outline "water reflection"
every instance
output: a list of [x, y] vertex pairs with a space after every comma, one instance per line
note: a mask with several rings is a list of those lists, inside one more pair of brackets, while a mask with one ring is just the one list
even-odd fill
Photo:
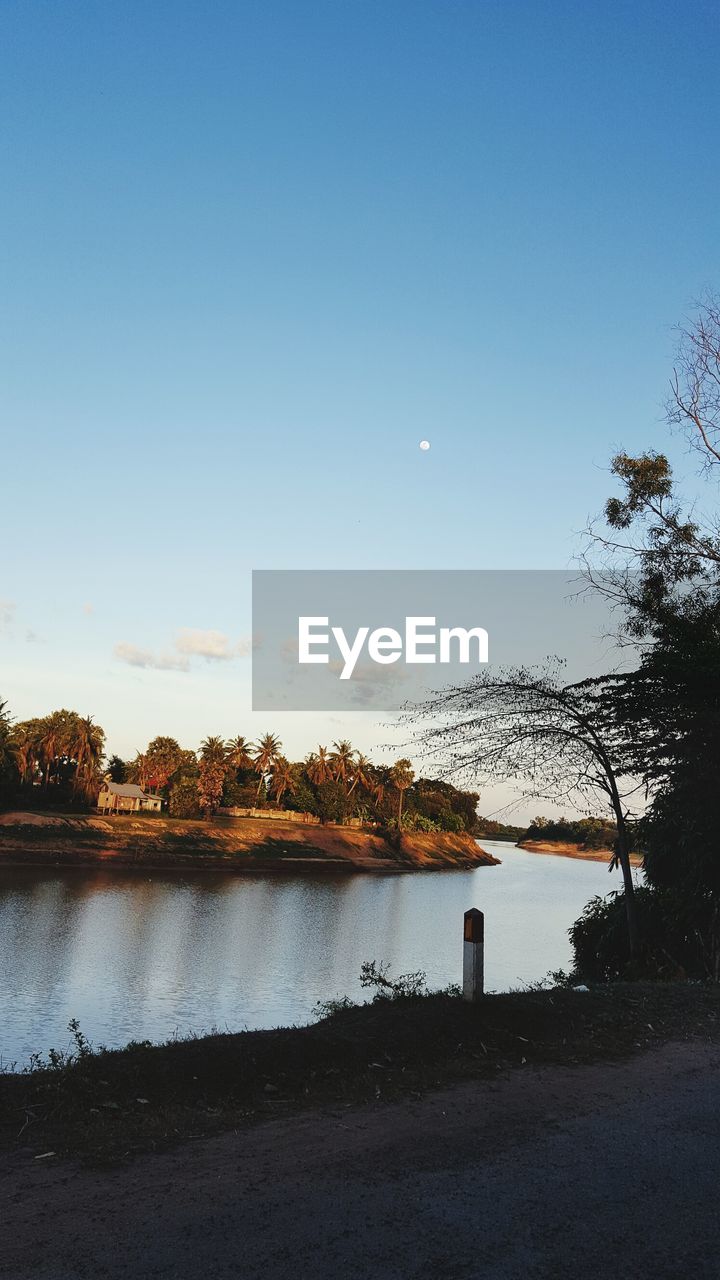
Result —
[[175, 875], [77, 869], [0, 868], [0, 1055], [3, 1062], [25, 1062], [30, 1052], [67, 1044], [67, 1020], [77, 1016], [85, 1033], [97, 1043], [122, 1044], [133, 1038], [155, 1039], [213, 1028], [265, 1027], [309, 1020], [315, 1001], [340, 994], [363, 998], [357, 975], [364, 959], [388, 960], [394, 972], [423, 969], [434, 987], [460, 980], [462, 912], [474, 904], [486, 912], [486, 983], [497, 990], [542, 977], [550, 968], [567, 967], [570, 957], [566, 930], [590, 897], [620, 885], [603, 864], [540, 856], [485, 842], [503, 860], [500, 867], [431, 875], [322, 877], [286, 875], [235, 877], [218, 871]]

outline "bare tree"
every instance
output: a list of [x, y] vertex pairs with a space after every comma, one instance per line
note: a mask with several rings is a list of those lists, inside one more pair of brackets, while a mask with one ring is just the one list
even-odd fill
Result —
[[561, 681], [562, 664], [555, 662], [542, 671], [519, 668], [494, 674], [487, 670], [464, 685], [443, 692], [408, 712], [408, 722], [419, 723], [412, 754], [429, 758], [442, 767], [445, 776], [462, 776], [480, 785], [507, 781], [520, 782], [524, 799], [566, 801], [595, 814], [599, 804], [612, 813], [618, 832], [610, 868], [619, 865], [622, 870], [631, 954], [635, 954], [638, 940], [634, 890], [630, 860], [629, 812], [626, 803], [636, 784], [623, 791], [620, 784], [626, 772], [622, 731], [601, 680], [566, 685]]

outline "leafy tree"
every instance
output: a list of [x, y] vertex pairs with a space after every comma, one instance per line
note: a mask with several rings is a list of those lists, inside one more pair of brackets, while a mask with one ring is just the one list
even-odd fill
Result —
[[720, 516], [717, 503], [717, 483], [720, 478], [720, 303], [708, 294], [690, 327], [682, 329], [667, 407], [667, 423], [682, 432], [700, 461], [700, 471], [707, 484], [708, 501], [690, 510], [679, 494], [667, 456], [652, 449], [637, 456], [619, 452], [611, 467], [623, 486], [622, 495], [609, 498], [604, 511], [606, 528], [591, 526], [592, 550], [607, 553], [600, 572], [589, 566], [590, 580], [622, 606], [626, 632], [642, 641], [644, 649], [637, 672], [615, 679], [606, 696], [632, 734], [634, 767], [646, 786], [651, 803], [640, 827], [647, 876], [656, 887], [682, 885], [688, 891], [720, 893], [720, 853], [717, 842], [720, 819], [720, 775], [718, 768], [720, 741]]
[[182, 762], [183, 752], [175, 738], [165, 736], [158, 736], [150, 742], [143, 756], [144, 765], [145, 785], [154, 792], [164, 791], [171, 779], [177, 772]]
[[434, 823], [438, 830], [465, 830], [473, 834], [477, 828], [477, 803], [479, 799], [478, 793], [460, 790], [446, 781], [434, 779], [418, 778], [406, 794], [406, 825], [410, 814], [422, 815]]
[[188, 749], [181, 749], [178, 756], [177, 767], [171, 779], [172, 783], [185, 778], [197, 779], [199, 772], [198, 760], [195, 752]]
[[128, 779], [128, 767], [126, 762], [117, 754], [113, 754], [107, 761], [106, 772], [109, 774], [111, 782], [119, 784], [125, 783]]
[[317, 810], [322, 822], [334, 822], [341, 823], [345, 821], [348, 815], [349, 803], [346, 790], [341, 782], [333, 779], [318, 784], [316, 790], [316, 798]]
[[[696, 608], [708, 589], [715, 594], [720, 584], [720, 524], [715, 486], [720, 475], [720, 302], [709, 294], [701, 306], [693, 326], [681, 330], [676, 363], [671, 380], [667, 412], [668, 424], [681, 430], [700, 459], [700, 469], [709, 486], [710, 502], [708, 514], [700, 520], [695, 511], [689, 512], [677, 492], [671, 467], [665, 454], [651, 449], [635, 457], [620, 451], [612, 461], [612, 473], [623, 483], [623, 495], [610, 497], [604, 509], [605, 528], [596, 521], [589, 527], [590, 543], [583, 559], [591, 582], [624, 608], [625, 626], [631, 636], [653, 638], [655, 628]], [[598, 550], [602, 554], [599, 566], [596, 562]]]
[[632, 770], [641, 778], [652, 801], [638, 828], [645, 855], [645, 869], [649, 882], [658, 887], [681, 887], [687, 892], [720, 894], [720, 601], [707, 597], [705, 604], [696, 599], [693, 606], [656, 622], [654, 643], [642, 656], [638, 671], [610, 678], [608, 696], [617, 718], [630, 734]]
[[200, 806], [206, 816], [211, 818], [221, 801], [227, 766], [227, 753], [224, 741], [218, 736], [206, 738], [201, 745], [199, 756], [199, 777], [197, 785]]
[[[720, 304], [708, 294], [690, 328], [682, 329], [667, 407], [667, 422], [683, 433], [700, 460], [700, 473], [708, 484], [709, 503], [690, 508], [680, 495], [666, 455], [653, 449], [635, 456], [621, 451], [612, 461], [612, 472], [622, 483], [622, 495], [610, 497], [604, 509], [605, 526], [590, 525], [591, 543], [584, 557], [590, 582], [621, 608], [620, 634], [641, 643], [643, 649], [637, 671], [605, 679], [595, 691], [629, 742], [628, 759], [650, 797], [650, 806], [638, 825], [649, 885], [642, 898], [645, 961], [651, 937], [664, 934], [663, 945], [653, 951], [655, 972], [662, 972], [672, 949], [678, 954], [690, 932], [710, 961], [708, 971], [717, 979], [720, 974], [720, 858], [717, 833], [720, 828], [720, 652], [718, 624], [720, 609], [720, 523], [716, 485], [720, 475]], [[610, 968], [622, 973], [622, 958], [616, 939], [617, 903], [610, 907], [594, 903], [575, 927], [575, 944], [605, 950]]]

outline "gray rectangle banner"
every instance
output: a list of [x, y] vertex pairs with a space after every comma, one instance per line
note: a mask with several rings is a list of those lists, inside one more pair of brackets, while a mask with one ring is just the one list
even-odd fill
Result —
[[534, 666], [554, 655], [566, 661], [567, 679], [580, 679], [608, 669], [608, 650], [618, 666], [619, 657], [608, 637], [613, 623], [608, 601], [597, 591], [589, 591], [576, 571], [477, 570], [381, 571], [349, 570], [253, 571], [253, 710], [372, 710], [391, 713], [438, 690], [462, 683], [486, 667]]

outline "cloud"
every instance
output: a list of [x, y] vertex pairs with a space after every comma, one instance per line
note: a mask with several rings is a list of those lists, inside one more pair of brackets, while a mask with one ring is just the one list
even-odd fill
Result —
[[208, 661], [226, 661], [238, 656], [246, 656], [252, 648], [250, 639], [243, 639], [233, 646], [226, 634], [217, 631], [182, 628], [175, 639], [175, 648], [180, 654], [205, 658]]
[[0, 599], [0, 630], [10, 627], [14, 619], [16, 607], [14, 603], [6, 600]]
[[164, 654], [155, 654], [151, 651], [142, 649], [126, 642], [119, 642], [114, 649], [114, 655], [120, 661], [134, 667], [158, 670], [172, 670], [186, 672], [190, 669], [187, 658]]

